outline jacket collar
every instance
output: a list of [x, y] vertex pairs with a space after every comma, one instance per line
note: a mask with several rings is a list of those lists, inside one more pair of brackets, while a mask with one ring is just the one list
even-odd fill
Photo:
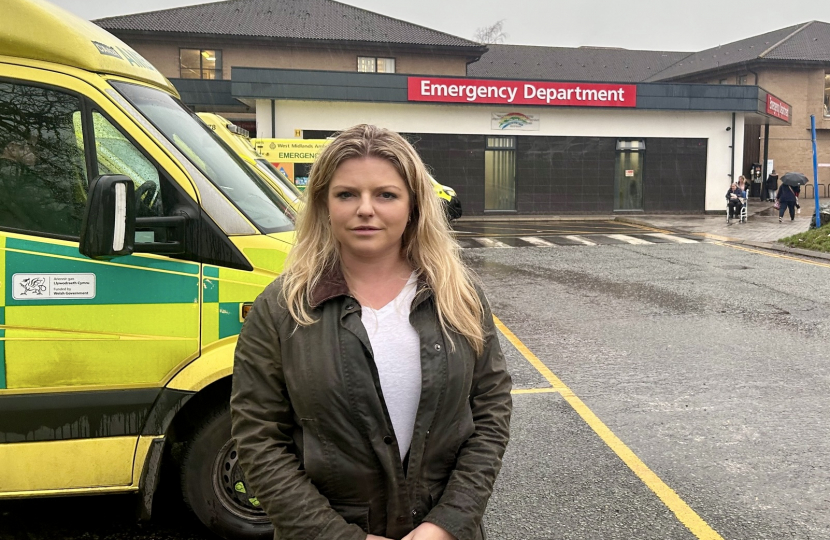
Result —
[[[346, 281], [339, 263], [338, 263], [327, 269], [321, 276], [320, 279], [311, 291], [309, 302], [311, 308], [315, 309], [325, 302], [334, 298], [341, 296], [351, 296], [350, 290]], [[419, 304], [433, 294], [426, 284], [422, 275], [418, 279], [418, 290], [413, 301], [413, 307]]]
[[347, 296], [351, 293], [339, 264], [335, 264], [327, 269], [321, 276], [319, 281], [315, 285], [311, 292], [309, 303], [311, 308], [315, 309], [323, 303], [333, 298], [340, 296]]

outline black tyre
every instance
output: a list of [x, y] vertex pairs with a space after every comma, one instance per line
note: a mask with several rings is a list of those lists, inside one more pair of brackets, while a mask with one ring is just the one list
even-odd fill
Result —
[[181, 467], [181, 486], [185, 502], [203, 524], [216, 534], [228, 540], [263, 540], [273, 538], [273, 527], [248, 489], [237, 461], [237, 453], [230, 434], [230, 411], [225, 407], [208, 418], [199, 426], [186, 446]]

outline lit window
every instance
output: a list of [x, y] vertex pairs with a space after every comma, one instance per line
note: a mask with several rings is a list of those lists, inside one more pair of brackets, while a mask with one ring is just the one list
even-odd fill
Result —
[[389, 58], [363, 57], [358, 57], [358, 61], [357, 68], [358, 72], [395, 73], [395, 58]]
[[185, 49], [180, 49], [180, 77], [191, 79], [222, 79], [222, 50]]

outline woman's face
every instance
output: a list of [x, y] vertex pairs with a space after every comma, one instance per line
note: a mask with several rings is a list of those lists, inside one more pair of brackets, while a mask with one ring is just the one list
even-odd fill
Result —
[[342, 256], [366, 260], [399, 255], [401, 250], [401, 240], [410, 216], [410, 195], [406, 184], [393, 165], [384, 159], [373, 157], [346, 159], [335, 171], [329, 186], [327, 202], [332, 232], [340, 244]]

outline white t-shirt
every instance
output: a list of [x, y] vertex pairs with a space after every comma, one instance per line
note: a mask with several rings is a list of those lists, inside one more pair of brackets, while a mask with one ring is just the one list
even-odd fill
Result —
[[409, 321], [410, 308], [417, 289], [417, 280], [414, 272], [398, 296], [386, 305], [377, 310], [363, 306], [361, 317], [372, 347], [383, 395], [399, 447], [402, 461], [410, 447], [421, 390], [420, 338], [418, 334]]

